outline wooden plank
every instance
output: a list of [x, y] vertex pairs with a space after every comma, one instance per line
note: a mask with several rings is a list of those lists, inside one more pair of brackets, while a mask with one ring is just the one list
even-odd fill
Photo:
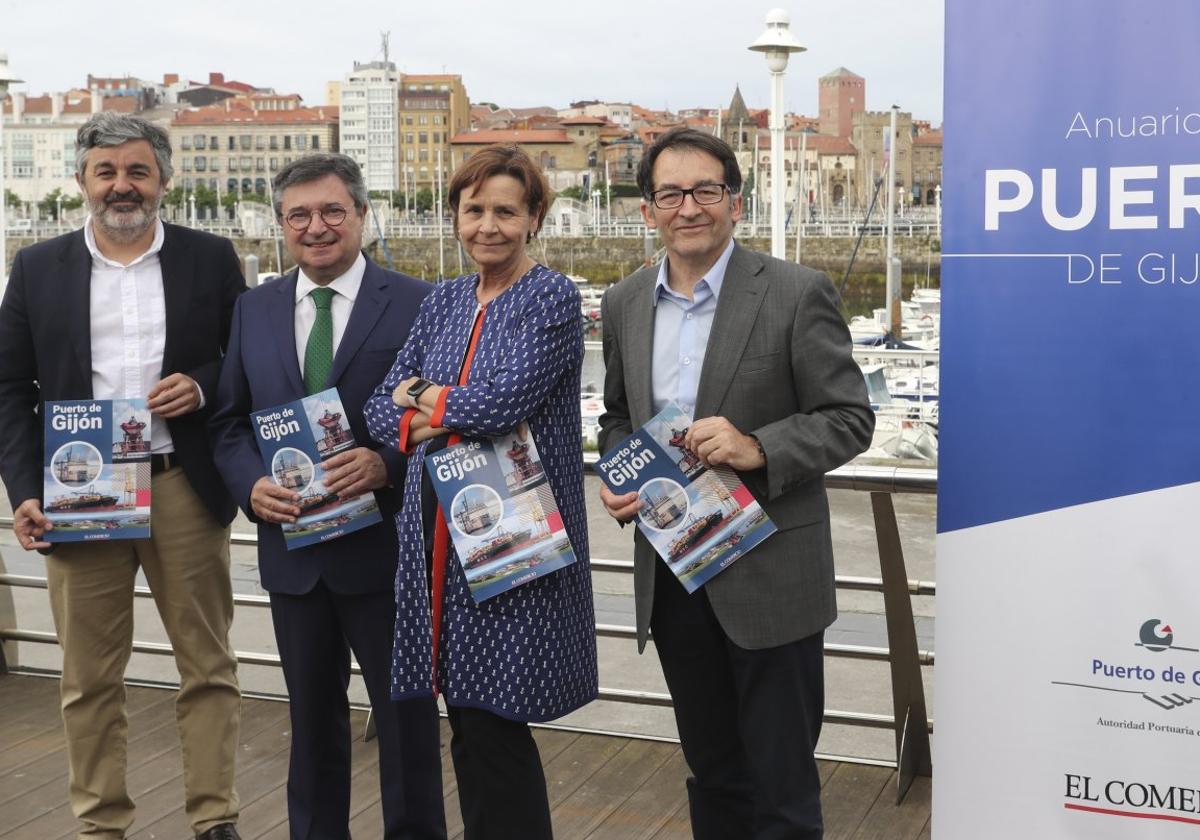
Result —
[[[257, 837], [275, 829], [280, 823], [287, 821], [287, 798], [286, 783], [290, 750], [286, 744], [282, 752], [256, 768], [252, 776], [261, 777], [261, 782], [243, 792], [243, 786], [239, 781], [239, 793], [243, 799], [238, 825], [239, 832], [246, 838]], [[351, 743], [351, 768], [367, 766], [370, 753], [376, 750], [375, 742], [366, 743], [356, 734]], [[366, 716], [364, 712], [356, 712], [351, 714], [351, 733], [360, 733]], [[268, 763], [272, 772], [266, 772]]]
[[[559, 730], [533, 730], [545, 766], [556, 836], [562, 840], [683, 840], [691, 837], [685, 786], [687, 767], [676, 745], [578, 734]], [[8, 674], [0, 677], [0, 708], [5, 709], [5, 726], [10, 727], [9, 706], [30, 726], [12, 743], [20, 755], [0, 747], [0, 799], [0, 836], [5, 840], [42, 840], [73, 837], [78, 826], [66, 803], [66, 757], [57, 708], [57, 681]], [[137, 840], [191, 836], [183, 807], [180, 758], [173, 711], [174, 691], [129, 687], [127, 702], [130, 725], [128, 768], [130, 789], [138, 803]], [[817, 764], [822, 778], [827, 840], [930, 840], [930, 779], [918, 778], [902, 806], [894, 806], [894, 773], [885, 768], [822, 761]], [[248, 700], [243, 702], [238, 788], [243, 800], [239, 828], [248, 840], [287, 840], [286, 781], [290, 738], [286, 704]], [[363, 714], [353, 716], [351, 832], [364, 840], [382, 835], [382, 816], [379, 802], [377, 745], [360, 739]], [[441, 722], [443, 783], [450, 837], [462, 836], [462, 825], [449, 746], [450, 732], [445, 720]], [[19, 746], [26, 741], [43, 745], [45, 751], [31, 757]], [[49, 722], [49, 726], [31, 734], [34, 721]]]
[[898, 807], [895, 803], [896, 789], [896, 778], [894, 772], [885, 785], [854, 836], [855, 840], [915, 840], [930, 819], [931, 789], [931, 778], [920, 776], [915, 778], [905, 799]]
[[577, 737], [569, 748], [545, 763], [548, 797], [552, 812], [562, 802], [594, 776], [596, 772], [619, 752], [627, 741], [621, 738], [602, 736]]
[[652, 840], [691, 840], [692, 836], [689, 805], [685, 803], [675, 811], [659, 830], [654, 834]]
[[554, 807], [552, 814], [555, 836], [566, 838], [586, 838], [636, 790], [679, 750], [675, 745], [641, 740], [625, 740], [620, 750], [577, 790]]
[[821, 794], [824, 823], [824, 840], [848, 840], [853, 837], [868, 811], [894, 773], [890, 768], [846, 763], [841, 763], [830, 780], [823, 788]]
[[629, 791], [629, 795], [590, 835], [589, 840], [648, 840], [666, 825], [680, 809], [687, 806], [686, 780], [689, 770], [678, 745], [671, 745], [673, 749], [667, 759], [639, 786]]
[[[242, 715], [249, 738], [239, 737], [237, 788], [244, 808], [247, 795], [251, 797], [263, 787], [272, 787], [285, 781], [290, 738], [286, 704], [257, 700], [243, 700]], [[137, 806], [138, 822], [131, 837], [140, 840], [167, 837], [186, 837], [191, 832], [184, 810], [184, 795], [180, 755], [174, 750], [142, 765], [128, 775], [128, 789]]]
[[8, 698], [0, 698], [0, 708], [4, 708], [4, 725], [0, 727], [0, 760], [7, 769], [21, 764], [10, 755], [27, 740], [41, 737], [48, 732], [61, 731], [62, 724], [56, 685], [49, 680], [32, 680], [31, 692], [27, 696], [11, 690]]
[[[26, 716], [41, 716], [48, 710], [57, 713], [59, 705], [58, 681], [54, 679], [7, 675], [0, 678], [0, 707], [5, 710], [4, 719], [6, 725], [21, 720]], [[0, 739], [4, 737], [4, 733], [0, 731]], [[6, 743], [0, 740], [0, 744]]]
[[[67, 803], [67, 761], [65, 753], [65, 737], [60, 728], [55, 742], [43, 761], [27, 764], [13, 775], [26, 774], [29, 785], [40, 783], [0, 806], [0, 822], [10, 832], [1, 836], [17, 838], [27, 836], [39, 840], [65, 833], [74, 833], [77, 822]], [[174, 722], [173, 694], [153, 689], [137, 689], [130, 692], [128, 703], [142, 724], [136, 732], [132, 727], [127, 747], [127, 768], [136, 767], [149, 758], [176, 750], [178, 745]]]
[[[0, 775], [17, 770], [30, 762], [39, 760], [55, 750], [62, 750], [65, 764], [65, 735], [56, 691], [53, 698], [46, 703], [37, 717], [30, 716], [23, 719], [26, 727], [38, 726], [38, 731], [23, 740], [0, 745]], [[157, 690], [143, 689], [129, 693], [126, 703], [129, 738], [139, 731], [138, 716], [144, 712], [160, 713], [163, 708], [173, 715], [169, 700], [173, 695]], [[6, 719], [5, 725], [0, 730], [11, 733], [21, 728], [21, 723], [10, 727]], [[162, 722], [156, 719], [149, 726], [157, 726]]]
[[[66, 796], [68, 765], [64, 736], [60, 725], [56, 731], [54, 739], [45, 745], [40, 757], [14, 767], [6, 767], [18, 752], [0, 758], [0, 808], [18, 797], [28, 798], [26, 802], [14, 804], [14, 808], [3, 811], [5, 825], [23, 822], [21, 811], [38, 805], [39, 795], [36, 791], [44, 785], [52, 783], [51, 792], [44, 800], [52, 803], [51, 808], [61, 804]], [[163, 700], [137, 712], [130, 721], [127, 758], [134, 759], [143, 748], [142, 741], [149, 738], [155, 743], [165, 739], [164, 750], [176, 745], [174, 704]], [[43, 806], [42, 811], [50, 809]]]
[[543, 765], [548, 764], [574, 745], [583, 737], [577, 733], [565, 730], [547, 729], [534, 727], [532, 731]]

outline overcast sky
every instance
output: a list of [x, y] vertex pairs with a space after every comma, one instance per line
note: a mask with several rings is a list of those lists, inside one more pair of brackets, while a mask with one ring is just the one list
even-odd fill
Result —
[[[203, 81], [210, 70], [247, 83], [301, 94], [307, 104], [323, 104], [325, 81], [342, 77], [358, 61], [381, 59], [380, 32], [391, 31], [391, 58], [403, 72], [461, 74], [472, 102], [492, 101], [502, 105], [564, 107], [572, 100], [630, 101], [651, 108], [726, 107], [735, 85], [740, 85], [748, 107], [769, 107], [769, 80], [764, 58], [746, 49], [765, 28], [765, 15], [773, 3], [741, 3], [728, 0], [612, 0], [586, 3], [567, 0], [512, 0], [508, 3], [459, 0], [292, 0], [288, 2], [205, 0], [183, 4], [127, 0], [106, 3], [93, 0], [0, 0], [0, 50], [7, 50], [12, 74], [27, 81], [14, 89], [34, 94], [83, 86], [88, 74], [160, 80], [165, 71]], [[792, 33], [809, 51], [792, 56], [786, 78], [786, 110], [816, 116], [816, 78], [842, 65], [867, 79], [867, 108], [880, 111], [894, 104], [937, 125], [942, 120], [943, 0], [799, 0], [780, 4], [791, 16]]]

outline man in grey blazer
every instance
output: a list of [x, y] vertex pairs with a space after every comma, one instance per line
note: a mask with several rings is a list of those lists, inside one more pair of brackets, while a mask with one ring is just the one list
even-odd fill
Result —
[[[779, 531], [690, 596], [640, 533], [635, 534], [635, 594], [639, 650], [652, 632], [673, 701], [683, 750], [692, 774], [687, 783], [695, 838], [821, 838], [820, 785], [814, 754], [823, 716], [823, 632], [836, 616], [833, 562], [824, 474], [867, 448], [875, 425], [861, 373], [851, 356], [851, 341], [826, 275], [743, 249], [733, 241], [733, 230], [742, 213], [741, 176], [733, 151], [720, 139], [685, 127], [667, 132], [646, 151], [637, 176], [646, 223], [659, 232], [668, 253], [662, 264], [635, 272], [608, 291], [601, 306], [606, 379], [599, 447], [603, 453], [674, 400], [695, 417], [684, 442], [707, 464], [734, 467]], [[640, 506], [636, 495], [600, 491], [609, 514], [623, 523], [632, 520]]]

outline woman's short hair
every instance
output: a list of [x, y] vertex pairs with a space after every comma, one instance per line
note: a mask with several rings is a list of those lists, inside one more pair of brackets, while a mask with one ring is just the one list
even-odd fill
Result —
[[523, 149], [513, 144], [493, 144], [473, 153], [452, 175], [448, 188], [448, 203], [456, 218], [462, 192], [468, 188], [475, 189], [486, 180], [497, 175], [509, 175], [524, 186], [526, 205], [531, 218], [535, 219], [534, 235], [541, 228], [550, 205], [550, 193], [548, 184], [541, 170]]

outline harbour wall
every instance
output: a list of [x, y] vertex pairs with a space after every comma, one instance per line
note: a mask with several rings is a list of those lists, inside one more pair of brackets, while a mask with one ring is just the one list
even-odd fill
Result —
[[[641, 266], [647, 255], [646, 242], [639, 238], [610, 238], [559, 237], [533, 241], [529, 252], [536, 259], [560, 271], [585, 277], [596, 283], [612, 283]], [[395, 269], [425, 279], [435, 279], [439, 272], [439, 246], [436, 238], [388, 239], [387, 246]], [[905, 279], [929, 277], [935, 286], [940, 278], [940, 241], [928, 236], [897, 236], [894, 241]], [[827, 272], [837, 283], [845, 272], [855, 241], [852, 237], [815, 237], [802, 240], [800, 262]], [[860, 246], [852, 275], [882, 275], [885, 271], [886, 242], [882, 236], [865, 236]], [[277, 270], [276, 245], [271, 239], [235, 239], [234, 244], [239, 256], [257, 255], [262, 272]], [[447, 235], [442, 246], [446, 276], [460, 274], [460, 255], [463, 270], [470, 271], [470, 264], [454, 239]], [[34, 243], [31, 238], [8, 238], [7, 252], [10, 263], [18, 249]], [[764, 238], [742, 240], [742, 245], [768, 253], [771, 244]], [[388, 264], [381, 243], [375, 242], [366, 250], [378, 263]], [[794, 260], [795, 238], [788, 240], [787, 257]], [[291, 268], [291, 262], [283, 252], [284, 268]], [[662, 244], [656, 240], [652, 246], [655, 250]]]

